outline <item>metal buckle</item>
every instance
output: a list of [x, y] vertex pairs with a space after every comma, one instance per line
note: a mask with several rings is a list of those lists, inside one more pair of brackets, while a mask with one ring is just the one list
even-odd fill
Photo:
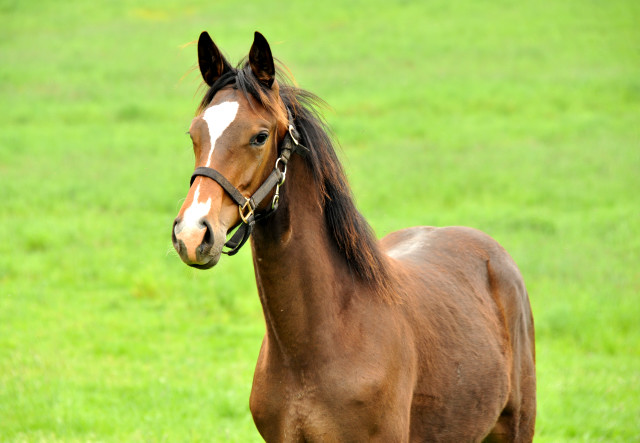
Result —
[[[245, 224], [249, 224], [249, 223], [248, 219], [254, 215], [254, 211], [250, 203], [250, 199], [246, 199], [245, 205], [241, 206], [239, 204], [239, 214], [241, 218]], [[245, 215], [245, 211], [249, 211], [246, 213]]]

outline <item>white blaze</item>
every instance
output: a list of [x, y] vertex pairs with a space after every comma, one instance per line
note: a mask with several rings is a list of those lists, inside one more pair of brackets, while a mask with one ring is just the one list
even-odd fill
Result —
[[[207, 124], [209, 131], [211, 146], [206, 165], [208, 168], [210, 165], [213, 152], [217, 140], [228, 126], [234, 121], [238, 111], [239, 103], [228, 101], [209, 107], [204, 113], [203, 118]], [[193, 200], [197, 203], [197, 198]]]
[[191, 205], [184, 213], [183, 221], [181, 225], [184, 227], [193, 228], [198, 228], [202, 229], [205, 226], [199, 226], [201, 219], [208, 214], [211, 208], [211, 197], [209, 197], [205, 203], [198, 202], [200, 185], [199, 183], [194, 194], [194, 197]]
[[[210, 167], [213, 151], [217, 141], [224, 131], [235, 119], [239, 106], [238, 102], [227, 101], [210, 107], [206, 109], [203, 115], [203, 119], [208, 127], [211, 145], [206, 164], [207, 167]], [[185, 232], [198, 231], [205, 228], [199, 223], [210, 211], [212, 202], [210, 196], [206, 202], [199, 202], [200, 184], [198, 184], [190, 207], [185, 210], [181, 223], [177, 225], [175, 230], [177, 235], [186, 229]]]

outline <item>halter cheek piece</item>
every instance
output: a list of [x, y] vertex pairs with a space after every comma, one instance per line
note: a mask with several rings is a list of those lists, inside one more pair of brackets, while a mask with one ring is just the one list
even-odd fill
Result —
[[[291, 154], [295, 152], [304, 156], [309, 150], [299, 143], [300, 136], [295, 126], [291, 112], [287, 108], [288, 118], [288, 130], [282, 142], [280, 149], [280, 155], [275, 163], [274, 169], [263, 183], [252, 196], [247, 198], [220, 173], [214, 169], [207, 167], [200, 167], [196, 168], [191, 178], [191, 186], [197, 176], [207, 177], [217, 182], [235, 202], [238, 206], [242, 222], [234, 234], [224, 245], [230, 249], [222, 252], [230, 256], [236, 254], [249, 238], [257, 221], [266, 217], [271, 214], [277, 209], [279, 201], [279, 191], [286, 178], [287, 164]], [[275, 187], [275, 192], [269, 209], [261, 213], [254, 213], [257, 207]]]

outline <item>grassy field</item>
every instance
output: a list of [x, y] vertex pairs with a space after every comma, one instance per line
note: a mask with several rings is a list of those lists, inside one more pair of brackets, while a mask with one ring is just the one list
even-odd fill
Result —
[[538, 412], [536, 441], [640, 441], [640, 3], [631, 0], [591, 1], [355, 1], [346, 6], [332, 0], [318, 3], [237, 1], [0, 1], [0, 441], [34, 442], [135, 441], [260, 441], [247, 408], [252, 374], [264, 328], [248, 248], [206, 273], [190, 269], [172, 252], [169, 230], [186, 192], [194, 161], [186, 131], [200, 97], [195, 45], [187, 45], [206, 28], [233, 61], [248, 53], [254, 29], [265, 33], [276, 55], [290, 67], [299, 84], [326, 99], [333, 108], [326, 114], [343, 148], [342, 155], [359, 207], [379, 235], [410, 225], [469, 225], [488, 232], [508, 249], [525, 274], [537, 326]]

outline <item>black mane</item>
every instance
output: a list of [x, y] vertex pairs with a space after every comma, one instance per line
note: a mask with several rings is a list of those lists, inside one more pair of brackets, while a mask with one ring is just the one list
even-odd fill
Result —
[[[327, 107], [325, 102], [314, 94], [294, 86], [289, 78], [280, 74], [283, 70], [280, 64], [278, 71], [277, 81], [281, 100], [292, 113], [303, 144], [310, 151], [305, 157], [321, 196], [327, 226], [339, 250], [346, 259], [355, 275], [389, 298], [389, 274], [387, 261], [379, 249], [377, 240], [371, 227], [356, 208], [344, 170], [338, 158], [327, 125], [317, 108]], [[218, 91], [225, 87], [232, 85], [247, 97], [250, 95], [269, 111], [277, 115], [282, 113], [279, 109], [280, 104], [273, 101], [272, 92], [255, 78], [247, 61], [243, 61], [235, 68], [222, 75], [206, 92], [198, 108], [198, 113], [202, 112], [211, 102]]]

